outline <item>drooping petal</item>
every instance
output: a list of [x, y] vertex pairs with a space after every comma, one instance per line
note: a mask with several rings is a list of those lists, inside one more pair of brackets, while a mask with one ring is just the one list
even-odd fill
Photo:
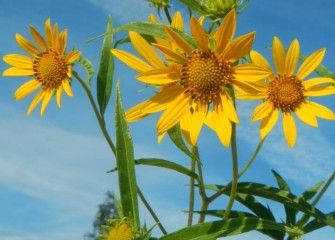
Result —
[[250, 82], [257, 81], [264, 79], [272, 73], [272, 72], [264, 68], [262, 68], [253, 64], [243, 64], [235, 66], [232, 69], [233, 77], [234, 75], [235, 80], [242, 81], [246, 81]]
[[24, 69], [28, 69], [32, 70], [33, 68], [33, 59], [30, 58], [26, 56], [17, 54], [8, 54], [3, 57], [3, 61], [10, 65], [11, 65], [14, 67]]
[[24, 50], [29, 54], [34, 57], [39, 53], [39, 50], [29, 41], [25, 38], [19, 34], [15, 34], [16, 40], [20, 47]]
[[111, 51], [113, 54], [115, 56], [120, 60], [136, 71], [141, 72], [145, 72], [153, 69], [152, 67], [140, 59], [133, 55], [127, 52], [116, 49], [112, 49]]
[[167, 48], [163, 46], [156, 44], [152, 44], [152, 45], [164, 54], [166, 59], [171, 61], [174, 62], [178, 62], [182, 64], [186, 62], [187, 60], [188, 59], [181, 55], [173, 51], [169, 48]]
[[78, 59], [81, 54], [81, 52], [76, 50], [74, 50], [70, 52], [66, 55], [66, 61], [67, 63], [71, 63]]
[[255, 31], [250, 33], [246, 34], [235, 39], [230, 42], [223, 52], [222, 55], [223, 58], [229, 60], [230, 62], [234, 62], [238, 60], [247, 54], [250, 50], [254, 40], [255, 35]]
[[306, 103], [302, 103], [299, 107], [300, 108], [295, 109], [295, 111], [294, 111], [300, 120], [305, 123], [311, 126], [316, 127], [318, 126], [318, 123], [314, 113], [308, 108]]
[[72, 92], [70, 84], [68, 80], [64, 80], [62, 83], [62, 86], [65, 92], [68, 96], [74, 96], [73, 92]]
[[328, 83], [333, 84], [335, 83], [334, 79], [329, 78], [325, 77], [319, 77], [317, 78], [313, 78], [302, 82], [302, 84], [306, 90], [307, 90], [312, 87], [317, 85], [326, 84]]
[[205, 31], [199, 23], [194, 16], [192, 16], [190, 22], [190, 26], [192, 35], [195, 40], [200, 47], [203, 52], [208, 53], [209, 51], [209, 45], [208, 38]]
[[269, 101], [266, 101], [256, 107], [252, 115], [252, 122], [257, 121], [266, 117], [274, 110], [273, 104]]
[[163, 27], [165, 32], [171, 41], [175, 43], [180, 49], [186, 53], [191, 56], [193, 52], [193, 50], [186, 41], [175, 32], [168, 27], [166, 26]]
[[34, 79], [31, 80], [23, 84], [16, 90], [14, 94], [14, 98], [15, 100], [19, 100], [25, 97], [30, 94], [41, 86], [41, 83], [38, 81]]
[[61, 87], [60, 85], [56, 91], [56, 101], [57, 105], [60, 109], [61, 106], [62, 94], [63, 89], [62, 84]]
[[269, 133], [275, 125], [277, 122], [279, 115], [279, 110], [275, 108], [274, 108], [272, 112], [266, 117], [261, 121], [260, 128], [260, 134], [262, 139], [264, 139]]
[[165, 132], [177, 124], [185, 113], [186, 111], [190, 111], [190, 100], [182, 94], [180, 94], [174, 101], [169, 104], [167, 109], [164, 112], [159, 119], [157, 123], [157, 131], [160, 133]]
[[29, 26], [31, 34], [33, 37], [38, 46], [44, 51], [46, 51], [47, 47], [47, 46], [44, 39], [38, 31], [31, 25]]
[[172, 68], [165, 68], [161, 69], [155, 69], [139, 74], [136, 78], [139, 80], [148, 84], [164, 84], [173, 83], [179, 80], [180, 80], [180, 72], [176, 71], [176, 69]]
[[34, 71], [31, 69], [24, 69], [13, 67], [11, 68], [9, 68], [4, 71], [2, 75], [5, 76], [32, 76], [34, 75]]
[[304, 95], [309, 97], [311, 96], [315, 97], [320, 96], [324, 96], [328, 95], [335, 94], [335, 86], [313, 86], [305, 90], [304, 93]]
[[297, 39], [294, 39], [291, 44], [288, 50], [287, 55], [285, 60], [285, 64], [284, 71], [283, 73], [288, 75], [289, 76], [293, 75], [295, 69], [296, 69], [299, 58], [300, 52], [300, 48], [299, 43]]
[[281, 74], [284, 72], [285, 62], [285, 50], [283, 45], [279, 39], [280, 38], [274, 37], [273, 41], [272, 50], [273, 60], [277, 73]]
[[133, 45], [136, 50], [148, 63], [156, 68], [161, 68], [165, 67], [165, 65], [159, 57], [157, 53], [153, 50], [147, 41], [141, 36], [137, 33], [133, 31], [132, 30], [129, 34], [131, 41]]
[[34, 98], [29, 107], [27, 111], [27, 115], [29, 116], [36, 106], [41, 100], [44, 96], [45, 95], [45, 91], [43, 89], [37, 93]]
[[225, 112], [227, 116], [232, 122], [239, 123], [239, 121], [234, 104], [232, 100], [228, 94], [223, 94], [219, 97], [221, 98], [221, 103], [223, 108], [222, 111], [226, 111]]
[[300, 67], [296, 74], [297, 78], [302, 79], [303, 79], [313, 72], [320, 64], [322, 61], [324, 57], [326, 49], [319, 49], [313, 53], [306, 59], [304, 61]]
[[310, 111], [316, 116], [320, 118], [326, 119], [329, 120], [335, 120], [335, 116], [334, 112], [329, 109], [326, 107], [315, 102], [307, 102], [306, 106], [309, 110]]
[[236, 14], [235, 10], [231, 10], [225, 17], [223, 21], [218, 29], [216, 33], [216, 51], [218, 54], [222, 54], [225, 49], [227, 45], [232, 39], [235, 33], [236, 27]]
[[126, 111], [125, 115], [128, 122], [134, 122], [140, 120], [149, 115], [149, 113], [143, 113], [142, 109], [150, 103], [149, 101], [145, 101], [133, 107]]
[[54, 94], [54, 90], [47, 90], [46, 92], [45, 90], [45, 94], [41, 105], [40, 115], [43, 116], [47, 106]]
[[180, 12], [178, 10], [173, 16], [172, 18], [171, 25], [172, 26], [180, 30], [180, 31], [184, 31], [184, 25], [182, 16]]
[[287, 111], [286, 111], [284, 112], [283, 113], [283, 129], [286, 140], [288, 144], [292, 149], [294, 145], [295, 145], [297, 133], [295, 122], [291, 112]]

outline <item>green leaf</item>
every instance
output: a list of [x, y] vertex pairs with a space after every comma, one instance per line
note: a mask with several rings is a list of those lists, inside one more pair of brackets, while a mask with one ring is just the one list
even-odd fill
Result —
[[[207, 216], [212, 216], [216, 217], [223, 218], [225, 211], [226, 210], [208, 210], [206, 211], [193, 211], [193, 213], [202, 214], [209, 215]], [[231, 211], [229, 217], [230, 218], [247, 217], [256, 217], [254, 218], [258, 217], [254, 215], [247, 212], [239, 211]]]
[[139, 165], [143, 165], [159, 167], [169, 169], [183, 174], [191, 177], [198, 178], [198, 175], [194, 172], [176, 163], [162, 159], [154, 158], [145, 158], [141, 159], [135, 160], [135, 163]]
[[209, 222], [193, 225], [191, 226], [166, 235], [160, 238], [160, 240], [212, 240], [221, 237], [231, 236], [247, 232], [254, 230], [269, 229], [278, 231], [285, 232], [286, 228], [281, 224], [276, 223], [271, 221], [259, 218], [247, 217], [243, 217], [241, 218], [231, 218], [224, 220]]
[[324, 183], [324, 181], [323, 181], [321, 182], [320, 182], [316, 184], [310, 188], [303, 192], [303, 193], [300, 197], [304, 199], [306, 201], [307, 201], [313, 198]]
[[179, 124], [176, 124], [174, 127], [170, 128], [167, 132], [170, 138], [177, 148], [178, 148], [188, 156], [191, 158], [196, 160], [200, 162], [200, 161], [197, 156], [190, 151], [187, 146], [182, 136]]
[[135, 166], [133, 145], [131, 135], [125, 119], [125, 115], [123, 110], [121, 98], [120, 93], [119, 83], [118, 82], [116, 89], [115, 121], [116, 141], [116, 159], [118, 171], [119, 188], [120, 194], [121, 203], [123, 211], [123, 215], [130, 218], [135, 220], [136, 228], [140, 225], [139, 222], [138, 201], [137, 196], [137, 186], [135, 172]]
[[84, 57], [81, 55], [76, 61], [76, 63], [80, 64], [84, 69], [86, 73], [87, 77], [86, 82], [87, 82], [87, 86], [90, 86], [91, 80], [94, 74], [94, 67], [92, 63], [85, 57]]
[[113, 24], [111, 16], [109, 16], [105, 34], [104, 37], [101, 53], [100, 63], [99, 70], [97, 78], [97, 98], [100, 110], [101, 115], [103, 116], [111, 95], [113, 82], [114, 64], [114, 60], [110, 50], [111, 50], [112, 46], [113, 38]]
[[[292, 226], [296, 224], [296, 216], [298, 212], [297, 210], [285, 205], [284, 205], [286, 216], [286, 223], [288, 226]], [[286, 191], [291, 192], [289, 185], [287, 183], [276, 171], [272, 170], [272, 172], [278, 184], [279, 188]]]
[[[303, 233], [309, 233], [313, 231], [317, 230], [326, 226], [328, 226], [328, 224], [326, 224], [317, 220], [316, 218], [305, 225], [302, 230], [305, 232]], [[332, 212], [325, 215], [329, 222], [331, 222], [332, 221], [335, 226], [335, 212]]]

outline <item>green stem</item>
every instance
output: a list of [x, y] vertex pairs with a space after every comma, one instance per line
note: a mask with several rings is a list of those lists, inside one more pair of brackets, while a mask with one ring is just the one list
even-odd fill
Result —
[[236, 133], [236, 124], [234, 123], [232, 123], [232, 134], [231, 141], [232, 161], [232, 171], [233, 175], [231, 183], [231, 191], [230, 196], [224, 215], [224, 219], [228, 219], [236, 196], [237, 191], [238, 171], [238, 157], [237, 152]]
[[[194, 187], [195, 180], [193, 176], [191, 176], [190, 179], [190, 183], [189, 204], [188, 222], [188, 226], [191, 226], [193, 221], [193, 217], [194, 203], [194, 199], [195, 185]], [[193, 158], [192, 157], [191, 162], [190, 170], [193, 172], [195, 171], [196, 160]]]
[[168, 234], [167, 233], [167, 232], [161, 223], [159, 219], [152, 208], [151, 207], [145, 198], [139, 187], [137, 185], [137, 192], [141, 200], [153, 218], [164, 235]]
[[172, 20], [170, 14], [168, 10], [168, 7], [164, 7], [164, 11], [168, 21], [169, 21], [169, 24], [171, 24]]
[[[319, 201], [323, 195], [327, 190], [333, 181], [334, 181], [335, 177], [335, 173], [334, 171], [328, 180], [319, 193], [311, 204], [314, 208]], [[307, 223], [310, 217], [309, 215], [305, 214], [304, 214], [302, 218], [301, 218], [297, 224], [297, 226], [301, 227], [306, 223]]]
[[106, 140], [114, 155], [115, 157], [116, 155], [116, 149], [113, 142], [110, 137], [106, 128], [106, 126], [103, 118], [100, 114], [97, 106], [91, 93], [90, 89], [84, 81], [80, 77], [75, 71], [73, 71], [73, 75], [79, 82], [84, 89], [89, 99], [91, 105], [93, 109], [98, 122], [101, 130]]

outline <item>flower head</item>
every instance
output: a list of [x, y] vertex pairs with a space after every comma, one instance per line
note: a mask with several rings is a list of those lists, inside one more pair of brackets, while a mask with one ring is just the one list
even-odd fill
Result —
[[42, 101], [40, 114], [43, 115], [46, 108], [49, 102], [54, 95], [56, 95], [56, 101], [59, 108], [61, 105], [61, 98], [63, 90], [68, 96], [73, 96], [70, 85], [70, 78], [72, 74], [72, 67], [71, 65], [79, 56], [81, 52], [73, 50], [68, 53], [65, 52], [66, 48], [67, 33], [66, 29], [58, 33], [58, 25], [56, 24], [52, 27], [49, 19], [47, 19], [45, 23], [45, 38], [43, 38], [37, 30], [30, 24], [30, 31], [36, 44], [35, 45], [19, 34], [16, 34], [16, 40], [20, 47], [27, 52], [29, 56], [14, 54], [8, 54], [3, 57], [3, 60], [12, 67], [7, 69], [3, 72], [3, 76], [28, 76], [33, 78], [19, 87], [15, 92], [14, 97], [16, 100], [20, 100], [38, 89], [41, 89], [34, 98], [28, 109], [27, 114], [29, 115], [39, 102]]
[[136, 121], [152, 113], [164, 111], [157, 123], [158, 139], [160, 141], [165, 132], [179, 123], [184, 136], [191, 145], [195, 146], [202, 126], [206, 122], [218, 135], [224, 145], [228, 146], [230, 141], [232, 122], [237, 123], [239, 122], [232, 98], [229, 93], [231, 88], [237, 86], [242, 89], [247, 86], [243, 80], [257, 81], [269, 75], [268, 71], [251, 64], [237, 65], [238, 60], [249, 52], [254, 38], [254, 32], [233, 39], [236, 25], [236, 12], [231, 10], [215, 33], [215, 44], [210, 44], [207, 34], [195, 17], [191, 18], [190, 24], [193, 40], [186, 40], [168, 26], [163, 27], [170, 45], [151, 44], [164, 55], [165, 61], [161, 60], [159, 56], [141, 36], [133, 31], [129, 33], [132, 44], [140, 55], [144, 58], [146, 62], [126, 52], [114, 49], [112, 53], [121, 60], [140, 73], [137, 77], [138, 80], [148, 84], [153, 84], [159, 87], [160, 91], [150, 99], [130, 109], [126, 113], [127, 121]]
[[[244, 0], [238, 0], [240, 1], [234, 0], [202, 0], [201, 3], [202, 5], [208, 13], [208, 17], [210, 17], [216, 19], [221, 19], [225, 16], [233, 9], [235, 9], [242, 5], [242, 4]], [[246, 6], [248, 3], [247, 1]], [[245, 5], [244, 8], [246, 7]]]
[[317, 117], [330, 120], [335, 120], [335, 116], [333, 112], [327, 108], [317, 103], [310, 101], [309, 97], [314, 97], [335, 94], [335, 87], [326, 84], [334, 83], [334, 79], [323, 77], [319, 77], [310, 79], [306, 79], [318, 66], [321, 62], [325, 53], [325, 49], [318, 50], [311, 54], [302, 64], [295, 73], [300, 53], [299, 41], [295, 38], [288, 49], [287, 53], [285, 53], [284, 46], [278, 38], [274, 37], [272, 49], [273, 58], [276, 71], [273, 71], [267, 60], [261, 55], [255, 51], [251, 51], [250, 55], [253, 63], [266, 69], [272, 72], [267, 81], [258, 83], [254, 89], [250, 88], [237, 92], [236, 97], [241, 99], [258, 100], [265, 100], [253, 111], [252, 121], [262, 120], [260, 126], [260, 135], [263, 140], [275, 125], [281, 111], [283, 118], [283, 129], [286, 140], [289, 146], [293, 147], [296, 141], [296, 127], [293, 112], [303, 122], [314, 127], [318, 127]]

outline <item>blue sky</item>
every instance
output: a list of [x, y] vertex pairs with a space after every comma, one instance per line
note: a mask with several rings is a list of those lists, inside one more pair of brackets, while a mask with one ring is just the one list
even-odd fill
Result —
[[[40, 117], [37, 108], [29, 118], [24, 114], [32, 98], [16, 102], [13, 99], [14, 90], [29, 78], [18, 78], [0, 77], [0, 132], [0, 240], [40, 240], [45, 239], [56, 240], [81, 239], [86, 232], [91, 230], [91, 225], [98, 206], [104, 199], [104, 193], [109, 189], [118, 191], [116, 175], [104, 173], [115, 166], [115, 161], [104, 140], [85, 95], [77, 82], [73, 83], [74, 98], [64, 97], [62, 108], [58, 109], [53, 101], [49, 104], [44, 117]], [[28, 27], [31, 23], [41, 32], [46, 18], [50, 17], [53, 23], [58, 22], [60, 29], [68, 28], [68, 49], [74, 47], [82, 51], [84, 56], [90, 59], [97, 69], [100, 50], [101, 39], [87, 44], [85, 40], [103, 33], [108, 15], [112, 15], [115, 25], [119, 26], [129, 21], [146, 20], [148, 14], [155, 11], [148, 8], [147, 2], [139, 0], [125, 0], [121, 1], [109, 0], [56, 0], [52, 1], [36, 0], [13, 0], [0, 3], [0, 55], [23, 52], [17, 45], [14, 38], [15, 32], [30, 38]], [[335, 71], [335, 33], [333, 25], [334, 19], [333, 11], [335, 3], [325, 0], [313, 1], [297, 0], [293, 1], [287, 0], [277, 1], [259, 0], [250, 2], [250, 6], [238, 19], [237, 36], [256, 30], [256, 38], [253, 49], [257, 50], [270, 59], [270, 51], [266, 49], [271, 43], [274, 35], [278, 36], [286, 46], [295, 38], [299, 39], [302, 54], [308, 55], [318, 49], [326, 47], [327, 51], [323, 64]], [[318, 130], [298, 122], [298, 139], [294, 149], [290, 149], [285, 143], [280, 124], [276, 126], [267, 139], [257, 160], [241, 180], [246, 181], [255, 181], [275, 185], [270, 169], [275, 169], [290, 183], [296, 195], [315, 183], [327, 179], [335, 168], [335, 151], [333, 146], [335, 127], [334, 122], [320, 120]], [[187, 178], [161, 169], [137, 167], [138, 183], [169, 232], [175, 230], [186, 223], [186, 215], [181, 211], [187, 209]], [[158, 145], [156, 141], [155, 122], [159, 116], [151, 116], [140, 122], [131, 124], [136, 157], [161, 157], [188, 166], [188, 159], [174, 149], [168, 138], [164, 139], [162, 144]], [[204, 175], [206, 183], [226, 183], [230, 177], [229, 151], [221, 146], [213, 132], [205, 130], [200, 135], [199, 147], [204, 165]], [[240, 159], [242, 166], [252, 153], [259, 140], [257, 123], [251, 124], [250, 119], [251, 110], [255, 104], [251, 102], [238, 102], [238, 110], [241, 120], [238, 130]], [[116, 62], [115, 78], [121, 78], [121, 89], [126, 109], [145, 99], [151, 94], [150, 89], [141, 94], [136, 92], [144, 86], [133, 79], [136, 73], [130, 70], [120, 62]], [[335, 205], [335, 185], [332, 185], [319, 204], [319, 208], [326, 212], [334, 211]], [[313, 234], [305, 235], [304, 240], [329, 239], [334, 235], [334, 229], [326, 228]], [[315, 100], [335, 110], [334, 96]], [[242, 235], [244, 240], [267, 239], [255, 232]], [[113, 113], [110, 108], [107, 112], [107, 122], [112, 135]], [[150, 225], [153, 221], [142, 208], [142, 217]], [[270, 205], [279, 215], [283, 216], [283, 209], [277, 205]], [[218, 201], [216, 206], [226, 205], [226, 198]], [[1, 72], [8, 67], [1, 60], [0, 65]], [[229, 239], [242, 239], [241, 235]]]

